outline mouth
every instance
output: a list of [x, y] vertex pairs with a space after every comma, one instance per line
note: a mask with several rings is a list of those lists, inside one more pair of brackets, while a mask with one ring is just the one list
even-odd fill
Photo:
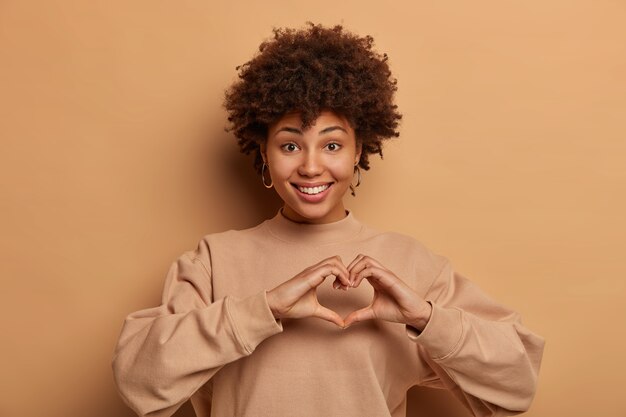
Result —
[[335, 182], [330, 182], [314, 187], [305, 187], [299, 186], [294, 183], [290, 183], [296, 190], [299, 197], [303, 200], [309, 202], [317, 202], [323, 199], [328, 193], [334, 183]]
[[309, 195], [315, 195], [321, 193], [319, 192], [323, 192], [331, 186], [335, 182], [330, 182], [326, 183], [323, 183], [314, 187], [306, 186], [302, 186], [295, 183], [290, 183], [291, 185], [299, 191]]

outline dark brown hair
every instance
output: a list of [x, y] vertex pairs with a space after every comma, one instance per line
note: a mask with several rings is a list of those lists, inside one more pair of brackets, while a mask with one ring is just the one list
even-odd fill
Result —
[[357, 141], [363, 144], [359, 167], [369, 171], [368, 154], [378, 153], [383, 158], [382, 140], [400, 136], [396, 129], [402, 116], [393, 102], [397, 81], [391, 74], [387, 62], [387, 54], [379, 54], [372, 49], [373, 40], [371, 36], [360, 37], [344, 30], [341, 25], [328, 28], [308, 22], [306, 29], [273, 28], [274, 38], [261, 43], [258, 54], [249, 61], [237, 67], [239, 79], [225, 92], [224, 106], [228, 113], [228, 120], [232, 125], [225, 131], [234, 132], [242, 153], [256, 152], [254, 164], [256, 171], [261, 174], [262, 159], [259, 144], [266, 142], [268, 126], [290, 111], [300, 111], [304, 130], [318, 117], [321, 110], [329, 109], [345, 117], [354, 129]]

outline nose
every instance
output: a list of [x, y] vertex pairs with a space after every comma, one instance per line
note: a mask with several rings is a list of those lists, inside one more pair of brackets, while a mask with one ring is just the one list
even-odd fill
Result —
[[323, 172], [323, 162], [320, 157], [316, 152], [307, 152], [309, 153], [304, 153], [303, 160], [298, 169], [299, 174], [305, 176], [314, 176], [318, 175]]

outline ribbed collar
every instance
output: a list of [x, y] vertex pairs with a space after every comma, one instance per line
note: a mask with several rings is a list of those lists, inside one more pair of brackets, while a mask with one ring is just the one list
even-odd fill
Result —
[[351, 209], [346, 209], [347, 216], [339, 220], [329, 223], [318, 224], [300, 223], [294, 221], [284, 216], [281, 206], [273, 218], [268, 219], [264, 222], [271, 235], [281, 240], [289, 242], [315, 245], [319, 245], [335, 243], [346, 241], [356, 236], [363, 230], [364, 226], [354, 215]]

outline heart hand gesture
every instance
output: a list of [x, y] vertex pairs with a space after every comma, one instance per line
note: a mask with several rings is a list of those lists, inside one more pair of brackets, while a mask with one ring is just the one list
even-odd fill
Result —
[[[359, 254], [346, 269], [339, 256], [329, 257], [307, 268], [289, 280], [281, 284], [267, 293], [268, 302], [275, 318], [294, 318], [317, 317], [334, 323], [343, 328], [357, 322], [372, 319], [378, 319], [410, 325], [421, 331], [429, 321], [432, 309], [431, 305], [392, 272], [371, 257]], [[352, 312], [343, 319], [335, 312], [321, 305], [317, 298], [316, 289], [330, 274], [336, 277], [333, 288], [346, 290], [350, 287], [355, 288], [366, 278], [374, 290], [373, 299], [369, 306]]]
[[360, 254], [348, 265], [350, 281], [355, 288], [359, 286], [363, 279], [367, 279], [374, 289], [373, 300], [369, 306], [352, 312], [343, 320], [346, 327], [356, 322], [372, 319], [379, 319], [394, 322], [408, 324], [419, 330], [423, 329], [429, 320], [432, 308], [430, 304], [423, 299], [411, 288], [391, 271], [387, 269], [374, 259], [368, 256]]
[[344, 327], [343, 319], [335, 312], [321, 305], [317, 298], [316, 289], [327, 277], [332, 275], [336, 277], [334, 288], [340, 287], [345, 289], [349, 286], [348, 271], [338, 255], [323, 260], [318, 263], [307, 268], [289, 280], [267, 292], [267, 299], [275, 318], [294, 318], [317, 317], [334, 323], [341, 327]]

